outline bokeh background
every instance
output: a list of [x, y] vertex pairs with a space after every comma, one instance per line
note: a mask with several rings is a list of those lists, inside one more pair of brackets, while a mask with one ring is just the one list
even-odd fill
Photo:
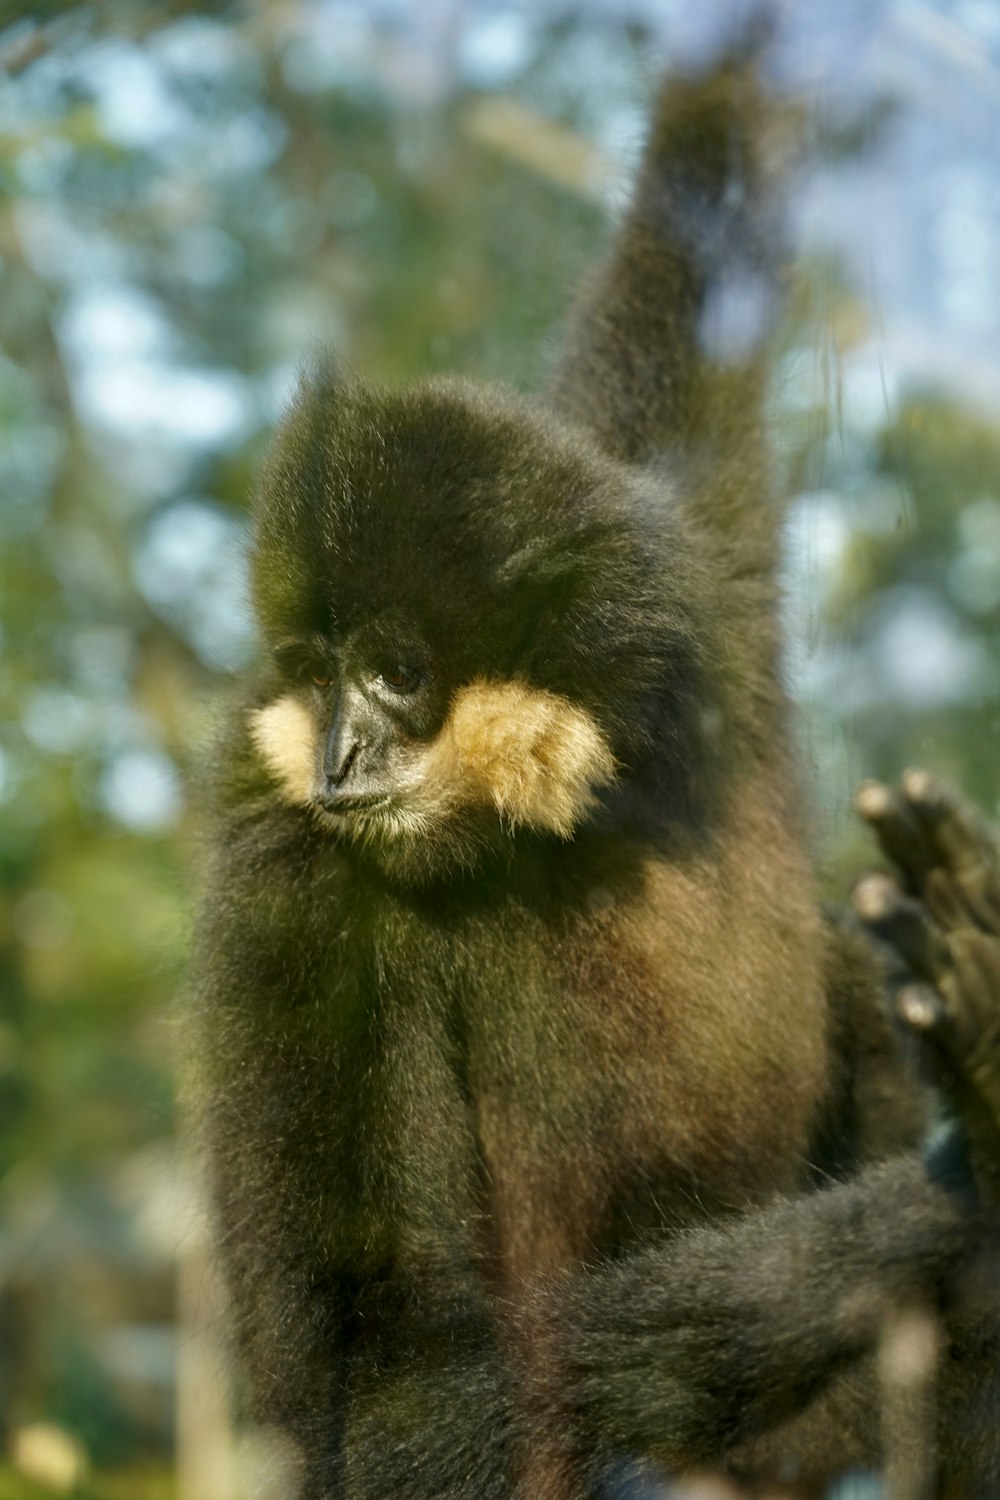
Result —
[[[110, 1500], [232, 1500], [255, 1465], [229, 1441], [213, 1289], [169, 1071], [187, 928], [187, 868], [196, 834], [183, 792], [221, 686], [255, 649], [244, 598], [242, 549], [254, 473], [304, 356], [328, 343], [367, 376], [392, 383], [444, 368], [539, 386], [577, 275], [606, 240], [642, 140], [645, 105], [659, 66], [700, 67], [748, 8], [729, 0], [530, 0], [272, 0], [232, 5], [113, 3], [0, 5], [0, 1342], [0, 1500], [78, 1492]], [[798, 701], [824, 882], [840, 897], [869, 857], [848, 810], [855, 780], [921, 762], [961, 782], [988, 812], [997, 811], [1000, 732], [1000, 8], [991, 0], [789, 0], [775, 5], [767, 72], [803, 104], [802, 149], [790, 203], [797, 272], [776, 358], [774, 427], [796, 499], [788, 526], [789, 677]]]

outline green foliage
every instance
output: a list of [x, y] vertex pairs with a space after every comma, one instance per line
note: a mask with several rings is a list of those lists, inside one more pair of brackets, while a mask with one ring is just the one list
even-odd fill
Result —
[[[124, 1468], [111, 1473], [98, 1474], [81, 1490], [76, 1492], [75, 1500], [175, 1500], [176, 1490], [173, 1473], [165, 1468], [157, 1469], [146, 1466], [141, 1468]], [[56, 1496], [65, 1493], [35, 1483], [7, 1467], [0, 1466], [0, 1500], [55, 1500]]]
[[58, 1492], [35, 1483], [16, 1472], [5, 1467], [0, 1467], [0, 1500], [51, 1500]]

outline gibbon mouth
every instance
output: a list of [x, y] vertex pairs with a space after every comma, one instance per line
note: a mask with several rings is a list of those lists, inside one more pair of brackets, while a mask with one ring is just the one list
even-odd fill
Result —
[[339, 815], [372, 810], [376, 808], [387, 806], [391, 799], [385, 794], [374, 794], [360, 795], [338, 795], [334, 798], [317, 798], [317, 805], [326, 815]]

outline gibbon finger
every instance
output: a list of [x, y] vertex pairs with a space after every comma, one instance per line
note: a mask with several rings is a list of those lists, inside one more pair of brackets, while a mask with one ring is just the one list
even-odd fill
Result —
[[929, 918], [923, 905], [902, 892], [892, 878], [883, 874], [874, 874], [866, 877], [854, 888], [853, 901], [857, 915], [877, 936], [895, 950], [916, 977], [937, 985], [948, 974], [951, 962], [947, 942], [937, 927]]
[[924, 901], [932, 919], [943, 932], [947, 934], [975, 927], [976, 923], [963, 890], [952, 874], [942, 867], [929, 872], [923, 892]]
[[948, 988], [956, 997], [949, 1003], [957, 1024], [968, 1037], [970, 1049], [991, 1048], [1000, 1036], [1000, 943], [977, 931], [969, 930], [957, 933], [947, 940], [952, 962], [952, 972], [948, 979]]
[[981, 925], [994, 929], [1000, 916], [1000, 877], [995, 850], [976, 813], [937, 779], [922, 771], [910, 769], [903, 776], [903, 793], [916, 818], [925, 830], [927, 839], [935, 855], [934, 863], [941, 866], [951, 874], [967, 907]]
[[860, 783], [855, 795], [855, 808], [864, 821], [872, 828], [885, 855], [897, 868], [907, 889], [916, 890], [920, 888], [927, 873], [934, 864], [934, 854], [923, 827], [894, 788], [875, 780], [868, 780]]

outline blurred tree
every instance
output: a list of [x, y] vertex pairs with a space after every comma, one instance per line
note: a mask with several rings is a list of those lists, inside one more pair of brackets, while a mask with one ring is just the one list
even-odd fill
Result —
[[[137, 1151], [172, 1137], [167, 1010], [183, 967], [186, 825], [179, 788], [208, 726], [204, 707], [219, 680], [252, 649], [242, 595], [241, 545], [248, 497], [265, 439], [308, 351], [330, 340], [377, 379], [454, 366], [489, 376], [538, 379], [537, 351], [602, 223], [599, 205], [514, 166], [463, 127], [464, 94], [448, 71], [423, 101], [399, 86], [400, 37], [363, 24], [368, 74], [351, 76], [334, 52], [321, 70], [293, 10], [131, 6], [58, 8], [0, 33], [0, 53], [11, 62], [0, 118], [0, 329], [0, 618], [7, 666], [0, 689], [0, 988], [0, 1290], [12, 1332], [0, 1360], [9, 1423], [42, 1413], [58, 1419], [103, 1462], [168, 1438], [170, 1407], [141, 1398], [152, 1373], [120, 1357], [124, 1338], [163, 1326], [173, 1313], [164, 1244], [141, 1225], [163, 1167], [138, 1192], [124, 1185]], [[533, 72], [542, 83], [555, 40], [541, 38]]]

